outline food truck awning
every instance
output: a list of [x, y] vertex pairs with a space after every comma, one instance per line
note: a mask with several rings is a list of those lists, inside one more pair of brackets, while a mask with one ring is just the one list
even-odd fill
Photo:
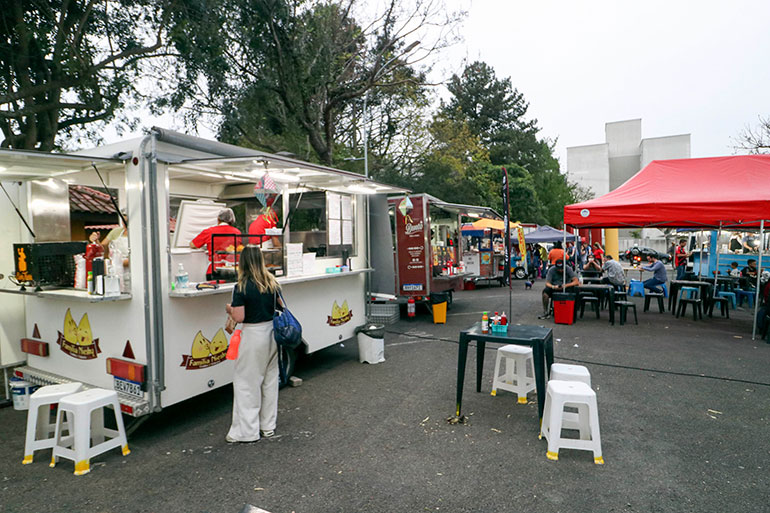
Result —
[[169, 164], [169, 178], [174, 179], [190, 179], [217, 182], [229, 182], [235, 185], [239, 183], [254, 183], [266, 173], [279, 185], [287, 185], [293, 189], [319, 189], [358, 194], [383, 194], [406, 193], [407, 189], [377, 182], [357, 173], [305, 162], [278, 155], [259, 153], [258, 155], [243, 157], [235, 157], [191, 159]]
[[476, 217], [494, 219], [502, 219], [501, 215], [493, 209], [489, 207], [450, 203], [437, 198], [429, 194], [420, 194], [429, 202], [431, 206], [450, 212], [457, 214], [465, 215], [471, 217]]
[[0, 149], [0, 181], [21, 181], [51, 178], [66, 179], [66, 175], [92, 170], [95, 164], [100, 171], [108, 171], [123, 168], [123, 161], [116, 159], [59, 153], [48, 153], [31, 150]]

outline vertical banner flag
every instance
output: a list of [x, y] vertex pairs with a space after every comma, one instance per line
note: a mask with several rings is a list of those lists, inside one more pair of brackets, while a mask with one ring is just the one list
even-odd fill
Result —
[[520, 224], [516, 227], [517, 229], [520, 255], [522, 256], [522, 266], [528, 274], [528, 262], [526, 248], [525, 237], [523, 228]]
[[511, 286], [510, 270], [511, 266], [511, 241], [509, 211], [509, 192], [508, 177], [506, 168], [502, 167], [503, 174], [502, 187], [503, 217], [505, 232], [505, 246], [504, 255], [505, 259], [504, 270], [505, 285]]

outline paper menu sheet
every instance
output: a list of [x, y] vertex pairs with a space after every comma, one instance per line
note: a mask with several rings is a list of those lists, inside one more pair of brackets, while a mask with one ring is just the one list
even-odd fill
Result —
[[327, 198], [328, 208], [327, 217], [330, 219], [340, 219], [340, 195], [331, 192], [327, 192]]
[[303, 243], [286, 243], [287, 265], [287, 276], [297, 276], [303, 274]]
[[341, 226], [341, 221], [338, 219], [328, 219], [328, 231], [329, 245], [338, 245], [342, 243], [341, 240], [342, 239], [341, 234], [342, 227]]
[[342, 196], [342, 213], [341, 218], [344, 220], [352, 220], [352, 198], [349, 196]]
[[349, 245], [353, 245], [353, 225], [352, 221], [346, 220], [342, 220], [342, 244]]
[[303, 274], [307, 275], [311, 275], [315, 273], [315, 265], [316, 253], [312, 252], [309, 252], [302, 255]]

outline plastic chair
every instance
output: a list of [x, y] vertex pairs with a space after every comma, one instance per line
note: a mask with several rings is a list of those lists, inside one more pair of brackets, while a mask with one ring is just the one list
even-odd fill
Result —
[[598, 297], [591, 293], [581, 293], [578, 297], [578, 301], [580, 313], [580, 318], [583, 319], [586, 304], [590, 303], [596, 315], [596, 319], [600, 319], [600, 302]]
[[577, 381], [585, 383], [589, 386], [591, 386], [591, 378], [590, 373], [586, 367], [579, 365], [557, 363], [551, 364], [550, 373], [550, 380], [565, 381]]
[[628, 292], [628, 296], [637, 296], [644, 297], [645, 293], [644, 287], [642, 282], [638, 280], [630, 280]]
[[[593, 451], [595, 464], [603, 464], [597, 402], [595, 393], [590, 386], [583, 382], [550, 380], [547, 387], [543, 418], [541, 429], [541, 437], [545, 437], [548, 442], [547, 458], [556, 461], [560, 450], [564, 448]], [[561, 434], [563, 428], [570, 429], [579, 429], [581, 439], [563, 438]], [[578, 413], [565, 413], [564, 409], [567, 405], [577, 407]]]
[[736, 298], [738, 306], [742, 306], [744, 297], [748, 302], [748, 307], [753, 308], [754, 304], [754, 300], [755, 294], [753, 291], [749, 291], [740, 289], [735, 289]]
[[624, 325], [626, 323], [627, 315], [627, 310], [632, 309], [634, 314], [635, 322], [638, 326], [638, 322], [636, 308], [636, 304], [631, 301], [615, 301], [615, 308], [620, 310], [620, 325]]
[[716, 293], [716, 297], [723, 297], [729, 300], [730, 304], [734, 310], [737, 306], [737, 302], [736, 295], [734, 292], [722, 291], [717, 291]]
[[510, 344], [498, 348], [491, 395], [496, 397], [497, 389], [509, 391], [518, 394], [518, 403], [527, 404], [527, 393], [536, 389], [534, 375], [533, 352], [532, 347]]
[[[27, 425], [23, 464], [29, 464], [33, 462], [34, 451], [52, 448], [55, 444], [55, 438], [50, 436], [55, 433], [55, 423], [50, 423], [50, 409], [52, 405], [57, 405], [62, 398], [81, 391], [82, 383], [74, 382], [45, 386], [40, 388], [30, 396], [30, 404], [27, 416]], [[67, 439], [70, 439], [73, 432], [73, 425], [69, 416], [66, 423], [68, 435]]]
[[[60, 400], [55, 429], [55, 443], [50, 467], [54, 467], [61, 456], [75, 462], [75, 475], [82, 475], [90, 472], [90, 458], [101, 454], [111, 449], [120, 447], [124, 456], [130, 453], [127, 443], [126, 435], [116, 391], [95, 388], [64, 397]], [[74, 416], [73, 447], [69, 449], [62, 438], [62, 419], [65, 412]], [[108, 429], [104, 427], [103, 407], [111, 407], [114, 411], [117, 430]], [[92, 439], [96, 445], [91, 446]], [[105, 441], [106, 436], [112, 437]]]
[[708, 313], [709, 317], [713, 317], [713, 311], [716, 304], [720, 304], [720, 309], [721, 315], [729, 319], [729, 299], [725, 297], [717, 297], [712, 297], [708, 307]]
[[650, 303], [651, 299], [657, 299], [660, 314], [665, 312], [663, 297], [664, 299], [664, 293], [660, 293], [646, 292], [643, 311], [645, 312], [649, 311]]

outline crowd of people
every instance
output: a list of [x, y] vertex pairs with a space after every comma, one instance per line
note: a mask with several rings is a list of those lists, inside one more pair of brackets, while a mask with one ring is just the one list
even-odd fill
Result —
[[[580, 285], [579, 273], [586, 277], [596, 277], [600, 283], [612, 285], [618, 290], [625, 290], [626, 284], [625, 272], [621, 264], [610, 255], [605, 254], [601, 244], [575, 246], [573, 242], [568, 242], [565, 250], [560, 242], [556, 242], [547, 254], [542, 246], [532, 251], [532, 255], [538, 255], [530, 269], [530, 277], [545, 277], [545, 284], [542, 295], [543, 313], [539, 318], [544, 319], [550, 316], [549, 307], [553, 292], [565, 292], [569, 289]], [[722, 274], [732, 278], [733, 287], [746, 291], [755, 291], [758, 274], [757, 261], [751, 258], [741, 270], [737, 262], [731, 262], [729, 269], [720, 273], [714, 270], [714, 274]], [[668, 280], [665, 264], [654, 254], [647, 256], [647, 264], [641, 267], [641, 272], [648, 272], [652, 275], [643, 281], [643, 289], [653, 293], [661, 293]], [[676, 272], [675, 279], [682, 280], [688, 278], [687, 267], [692, 253], [686, 249], [686, 239], [681, 239], [678, 245], [673, 245], [669, 252], [673, 257], [673, 264]], [[770, 317], [765, 318], [770, 290], [770, 272], [764, 271], [760, 301], [759, 326], [766, 331], [770, 325]]]

